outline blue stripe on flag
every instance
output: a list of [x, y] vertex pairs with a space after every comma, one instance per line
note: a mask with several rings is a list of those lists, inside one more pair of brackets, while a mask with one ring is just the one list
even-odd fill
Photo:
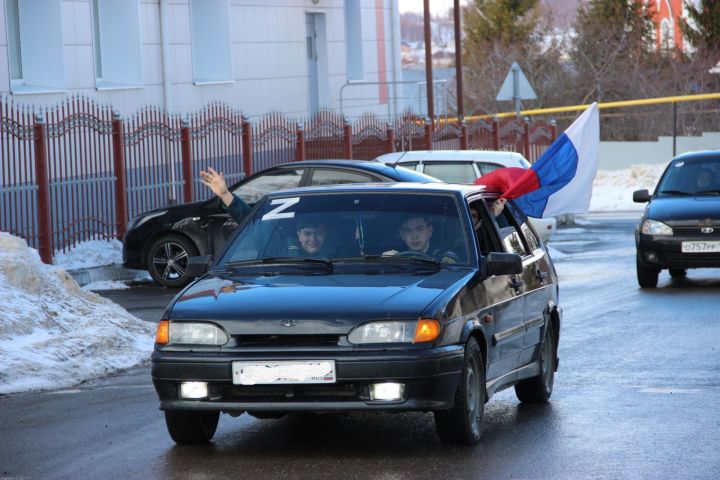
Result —
[[534, 191], [515, 199], [515, 203], [522, 209], [525, 214], [532, 217], [541, 218], [550, 196], [568, 184], [575, 176], [578, 165], [578, 154], [573, 144], [564, 132], [556, 140], [530, 168], [537, 174], [540, 187]]

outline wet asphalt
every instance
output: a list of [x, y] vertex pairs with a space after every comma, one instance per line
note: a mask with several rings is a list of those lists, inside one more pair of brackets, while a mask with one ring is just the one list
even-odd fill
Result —
[[[446, 447], [436, 438], [432, 414], [342, 415], [291, 415], [278, 420], [258, 420], [243, 414], [239, 419], [223, 415], [212, 443], [201, 447], [175, 446], [169, 437], [151, 384], [148, 365], [112, 377], [88, 382], [69, 390], [0, 396], [0, 478], [135, 478], [142, 479], [291, 478], [324, 479], [627, 478], [650, 479], [720, 478], [720, 269], [691, 271], [686, 280], [671, 280], [665, 271], [654, 291], [639, 290], [635, 279], [633, 229], [636, 219], [593, 216], [590, 224], [562, 227], [550, 245], [569, 256], [556, 260], [564, 316], [559, 349], [560, 363], [550, 404], [538, 406], [520, 405], [511, 389], [496, 394], [487, 405], [483, 440], [475, 447]], [[144, 320], [155, 322], [176, 292], [144, 284], [125, 290], [101, 292]]]

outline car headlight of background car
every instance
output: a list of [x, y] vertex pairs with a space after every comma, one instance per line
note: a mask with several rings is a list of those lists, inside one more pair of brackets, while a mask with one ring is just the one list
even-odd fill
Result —
[[189, 322], [171, 322], [167, 320], [161, 320], [158, 326], [156, 337], [156, 343], [161, 344], [209, 345], [222, 345], [228, 342], [228, 337], [224, 330], [217, 326], [211, 323]]
[[661, 222], [655, 220], [647, 219], [643, 222], [641, 230], [643, 234], [652, 235], [673, 235], [673, 231], [671, 227]]
[[167, 213], [167, 210], [161, 211], [150, 213], [146, 215], [141, 215], [132, 219], [128, 224], [126, 228], [126, 231], [133, 229], [138, 227], [149, 220], [165, 214]]
[[416, 321], [380, 321], [367, 323], [358, 327], [351, 331], [348, 337], [349, 342], [355, 344], [402, 343], [415, 343], [428, 342], [434, 340], [439, 336], [440, 330], [440, 326], [438, 321], [434, 319], [420, 319]]

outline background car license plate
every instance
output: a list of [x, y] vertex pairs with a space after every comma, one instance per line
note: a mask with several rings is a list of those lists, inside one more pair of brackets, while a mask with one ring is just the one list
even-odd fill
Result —
[[681, 245], [681, 251], [684, 253], [709, 253], [720, 252], [720, 241], [684, 241]]
[[316, 361], [278, 361], [256, 362], [232, 362], [233, 383], [241, 385], [270, 384], [320, 384], [336, 382], [335, 367], [334, 360]]

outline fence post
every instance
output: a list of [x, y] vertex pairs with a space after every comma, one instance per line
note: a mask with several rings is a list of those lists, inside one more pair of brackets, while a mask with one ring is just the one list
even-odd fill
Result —
[[124, 147], [123, 142], [124, 140], [123, 123], [118, 112], [114, 110], [112, 124], [112, 137], [113, 159], [115, 178], [116, 235], [118, 240], [122, 240], [124, 236], [126, 227], [128, 220], [127, 208], [126, 177], [126, 169], [124, 155]]
[[495, 117], [492, 121], [493, 144], [493, 150], [500, 150], [501, 141], [500, 132], [500, 122], [499, 118]]
[[297, 133], [296, 132], [297, 137], [296, 146], [296, 161], [301, 161], [305, 160], [305, 146], [304, 127], [303, 123], [299, 122], [296, 127]]
[[386, 127], [387, 135], [387, 140], [388, 144], [386, 153], [394, 153], [395, 151], [395, 139], [394, 130], [391, 124], [387, 122], [387, 129]]
[[252, 128], [248, 116], [243, 115], [241, 119], [242, 125], [241, 129], [242, 131], [242, 151], [243, 171], [245, 179], [252, 174], [253, 167], [252, 142]]
[[469, 138], [467, 124], [464, 118], [461, 118], [461, 138], [460, 140], [461, 150], [468, 150], [469, 148]]
[[350, 123], [348, 119], [344, 118], [343, 132], [344, 150], [344, 155], [345, 159], [353, 159], [352, 144], [352, 128]]
[[526, 159], [530, 159], [530, 122], [528, 117], [523, 118], [523, 154]]
[[555, 119], [551, 119], [550, 121], [551, 129], [551, 135], [552, 135], [551, 139], [551, 143], [555, 141], [557, 138], [558, 134], [558, 130], [557, 123]]
[[188, 203], [193, 201], [193, 186], [192, 163], [192, 155], [190, 133], [190, 126], [187, 119], [182, 119], [181, 124], [181, 158], [183, 182], [183, 192], [184, 202]]
[[49, 183], [45, 143], [45, 139], [46, 129], [44, 117], [42, 113], [35, 114], [33, 130], [34, 134], [35, 166], [37, 189], [37, 210], [39, 250], [40, 256], [42, 261], [47, 264], [52, 264], [53, 255], [52, 236], [52, 229], [49, 199]]
[[433, 127], [432, 122], [430, 118], [425, 118], [425, 150], [433, 150], [432, 134], [433, 136]]

